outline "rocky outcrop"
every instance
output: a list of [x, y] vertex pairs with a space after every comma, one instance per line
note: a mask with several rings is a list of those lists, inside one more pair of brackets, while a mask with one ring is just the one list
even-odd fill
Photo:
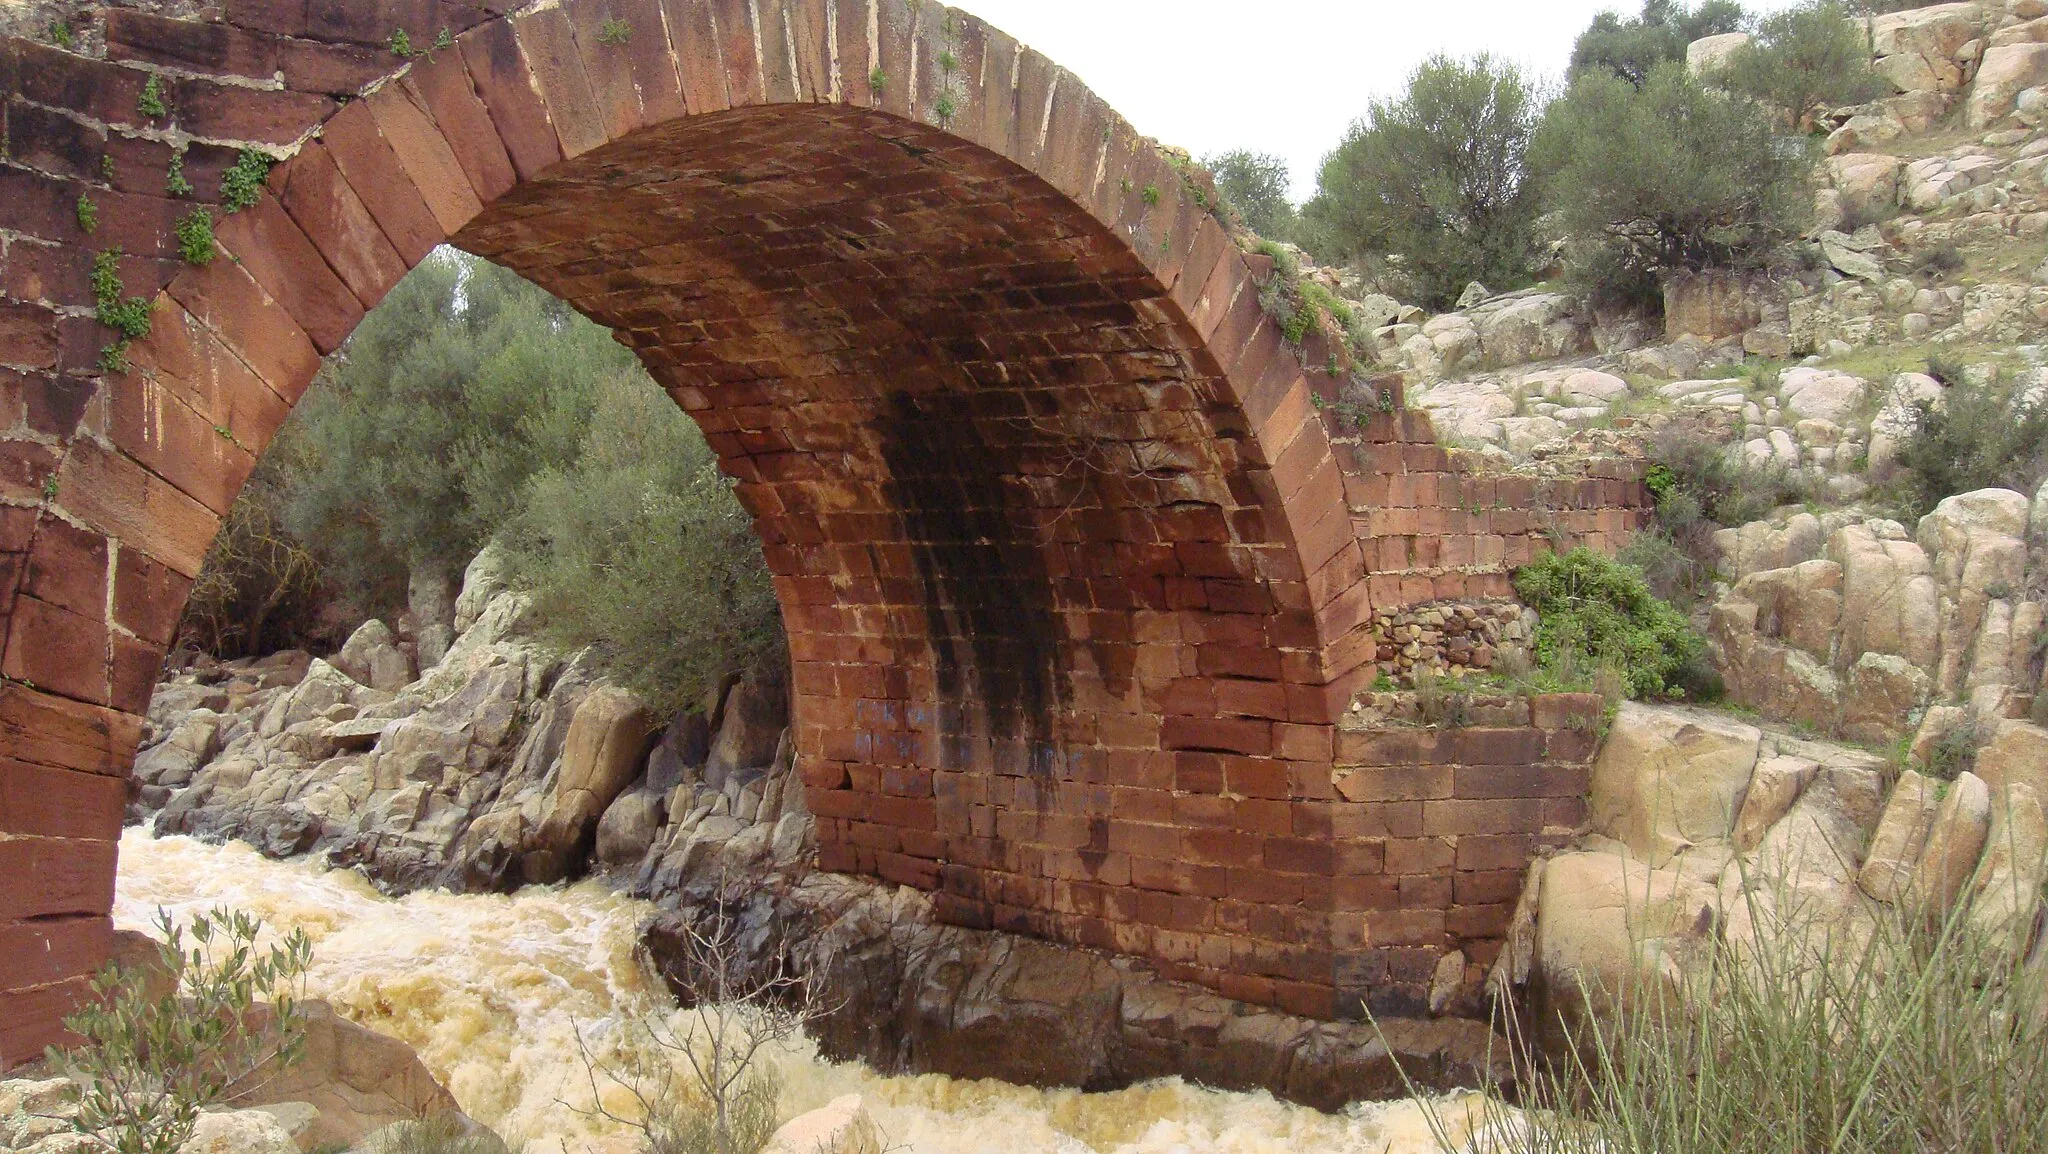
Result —
[[884, 1154], [886, 1146], [878, 1126], [865, 1109], [859, 1095], [848, 1095], [834, 1100], [825, 1106], [798, 1116], [785, 1123], [772, 1135], [759, 1154]]
[[1961, 909], [1986, 939], [2023, 957], [2048, 952], [2035, 927], [2048, 909], [2039, 881], [2048, 874], [2048, 820], [2032, 785], [2003, 786], [1968, 772], [1944, 782], [1907, 770], [1889, 790], [1886, 761], [1869, 753], [1788, 736], [1686, 709], [1629, 705], [1617, 717], [1595, 774], [1592, 830], [1533, 870], [1490, 985], [1497, 992], [1517, 990], [1539, 1026], [1670, 989], [1729, 959], [1746, 957], [1762, 935], [1793, 933], [1861, 942], [1892, 906], [1909, 919], [1941, 920]]
[[2035, 640], [2048, 624], [2048, 608], [2027, 596], [2029, 499], [2009, 490], [1983, 490], [1946, 499], [1910, 533], [1896, 522], [1832, 513], [1826, 520], [1805, 513], [1722, 532], [1716, 540], [1734, 584], [1711, 609], [1709, 637], [1733, 701], [1854, 741], [1883, 744], [1912, 734], [1931, 705], [1966, 705], [1985, 723], [2026, 715], [2043, 686]]

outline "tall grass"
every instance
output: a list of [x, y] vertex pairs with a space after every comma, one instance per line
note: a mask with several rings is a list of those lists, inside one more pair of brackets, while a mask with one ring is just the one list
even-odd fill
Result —
[[[1641, 984], [1608, 1003], [1619, 1006], [1605, 1023], [1577, 1030], [1577, 1049], [1542, 1061], [1524, 1047], [1523, 1110], [1498, 1105], [1479, 1139], [1454, 1145], [1441, 1130], [1443, 1146], [1484, 1154], [1895, 1154], [1908, 1151], [1995, 1154], [2048, 1150], [2048, 963], [2024, 961], [2009, 935], [1985, 936], [1971, 929], [1964, 914], [1932, 928], [1891, 912], [1849, 928], [1751, 911], [1770, 929], [1749, 940], [1712, 935], [1687, 979], [1674, 988]], [[2039, 934], [2031, 913], [2017, 940], [2032, 945]]]

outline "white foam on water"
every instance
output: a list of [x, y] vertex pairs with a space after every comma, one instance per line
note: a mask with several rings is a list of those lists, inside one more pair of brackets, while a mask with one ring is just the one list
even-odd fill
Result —
[[[217, 846], [182, 837], [155, 838], [132, 828], [123, 836], [114, 920], [123, 928], [147, 930], [160, 907], [182, 921], [219, 905], [253, 912], [274, 932], [303, 928], [314, 943], [306, 990], [354, 1021], [409, 1043], [468, 1113], [540, 1154], [546, 1151], [633, 1151], [626, 1129], [592, 1111], [592, 1091], [576, 1039], [605, 1037], [623, 1014], [678, 1013], [665, 989], [644, 969], [636, 953], [637, 927], [653, 908], [590, 883], [526, 889], [509, 896], [428, 891], [390, 899], [352, 871], [326, 869], [312, 860], [273, 861], [238, 843]], [[1368, 1104], [1334, 1116], [1276, 1100], [1266, 1093], [1220, 1093], [1171, 1078], [1107, 1093], [1033, 1089], [990, 1080], [879, 1075], [857, 1064], [825, 1063], [804, 1043], [779, 1054], [785, 1116], [813, 1109], [842, 1094], [861, 1093], [895, 1150], [918, 1154], [1434, 1154], [1440, 1149], [1423, 1109], [1412, 1103]], [[1483, 1100], [1462, 1094], [1432, 1104], [1461, 1146]]]

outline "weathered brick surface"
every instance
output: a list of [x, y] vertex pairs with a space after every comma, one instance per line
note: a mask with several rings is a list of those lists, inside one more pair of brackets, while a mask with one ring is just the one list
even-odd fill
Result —
[[[500, 0], [233, 1], [192, 22], [108, 12], [104, 59], [12, 39], [0, 49], [0, 547], [0, 983], [0, 1066], [42, 1044], [100, 945], [122, 784], [155, 667], [223, 511], [320, 363], [407, 268], [448, 240], [514, 267], [613, 329], [702, 428], [758, 527], [791, 638], [799, 763], [820, 828], [820, 864], [930, 889], [945, 917], [1146, 956], [1170, 975], [1306, 1013], [1356, 1013], [1362, 996], [1403, 1005], [1453, 945], [1483, 958], [1526, 857], [1577, 811], [1571, 791], [1591, 744], [1570, 728], [1408, 738], [1336, 732], [1333, 724], [1379, 657], [1371, 623], [1393, 607], [1504, 596], [1508, 571], [1559, 535], [1613, 546], [1640, 515], [1640, 483], [1621, 468], [1569, 483], [1469, 476], [1399, 405], [1358, 427], [1333, 415], [1332, 351], [1318, 336], [1291, 350], [1257, 306], [1258, 274], [1169, 162], [1068, 72], [970, 16], [904, 0], [576, 0], [537, 9]], [[88, 270], [117, 247], [123, 295], [153, 301], [151, 332], [106, 373]], [[250, 147], [282, 161], [256, 207], [220, 211], [220, 174]], [[215, 207], [220, 254], [201, 268], [182, 264], [174, 229], [198, 204]], [[45, 916], [72, 920], [37, 968], [7, 964]], [[171, 147], [182, 146], [190, 194], [169, 188]], [[387, 43], [396, 28], [427, 53], [401, 61]]]

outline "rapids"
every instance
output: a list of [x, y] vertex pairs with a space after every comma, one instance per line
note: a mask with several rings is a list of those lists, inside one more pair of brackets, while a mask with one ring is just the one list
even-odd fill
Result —
[[[306, 991], [366, 1027], [407, 1041], [468, 1112], [533, 1153], [634, 1150], [619, 1126], [596, 1114], [577, 1038], [601, 1038], [622, 1013], [676, 1013], [673, 1000], [636, 958], [636, 929], [651, 906], [613, 894], [596, 883], [527, 889], [510, 896], [421, 892], [393, 900], [350, 871], [326, 869], [312, 860], [273, 861], [238, 843], [218, 846], [131, 829], [123, 836], [114, 920], [122, 928], [147, 931], [159, 906], [183, 921], [199, 911], [223, 905], [256, 913], [275, 931], [303, 928], [314, 944]], [[988, 1080], [879, 1075], [859, 1065], [824, 1063], [806, 1044], [779, 1054], [785, 1117], [817, 1107], [842, 1094], [861, 1093], [895, 1151], [913, 1154], [1259, 1154], [1312, 1151], [1322, 1154], [1433, 1154], [1440, 1149], [1422, 1109], [1410, 1103], [1371, 1104], [1330, 1116], [1258, 1093], [1223, 1093], [1170, 1079], [1105, 1093], [1034, 1089]], [[1481, 1099], [1463, 1094], [1434, 1104], [1461, 1142]]]

